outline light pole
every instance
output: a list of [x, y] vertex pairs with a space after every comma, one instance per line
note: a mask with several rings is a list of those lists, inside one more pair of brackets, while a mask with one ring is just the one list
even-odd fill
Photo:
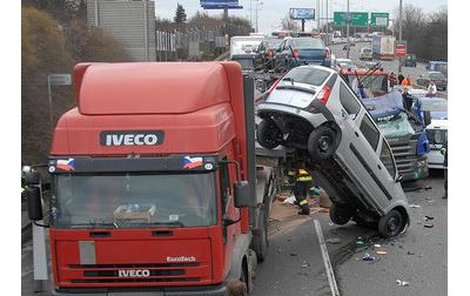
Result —
[[[399, 41], [402, 41], [402, 0], [400, 0], [399, 5]], [[401, 62], [401, 57], [399, 60], [398, 71], [398, 73], [400, 73], [402, 69]]]
[[351, 17], [350, 14], [350, 4], [349, 0], [347, 0], [347, 12], [346, 27], [347, 49], [347, 54], [346, 56], [349, 60], [350, 52], [350, 42], [349, 33]]
[[329, 27], [328, 18], [329, 18], [328, 11], [329, 13], [328, 6], [328, 0], [326, 0], [326, 8], [325, 6], [326, 10], [326, 32], [328, 35], [329, 31]]
[[320, 15], [321, 17], [320, 10], [320, 1], [322, 0], [317, 0], [317, 13], [316, 11], [317, 17], [316, 15], [317, 19], [317, 28], [319, 34], [320, 32]]
[[253, 27], [253, 23], [252, 10], [252, 1], [254, 0], [250, 0], [250, 23], [251, 27]]

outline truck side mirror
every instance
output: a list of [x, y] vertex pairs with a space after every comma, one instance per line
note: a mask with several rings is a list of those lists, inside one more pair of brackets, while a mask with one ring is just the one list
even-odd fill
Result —
[[27, 195], [28, 215], [30, 220], [34, 221], [38, 221], [43, 219], [42, 205], [41, 200], [40, 188], [36, 187], [31, 187], [27, 189]]
[[237, 183], [236, 183], [234, 187], [234, 203], [236, 208], [251, 207], [255, 201], [255, 197], [251, 196], [251, 191], [250, 186], [248, 181], [241, 181]]
[[424, 111], [423, 112], [423, 117], [425, 118], [423, 118], [425, 126], [429, 126], [427, 125], [431, 124], [431, 112], [428, 110]]

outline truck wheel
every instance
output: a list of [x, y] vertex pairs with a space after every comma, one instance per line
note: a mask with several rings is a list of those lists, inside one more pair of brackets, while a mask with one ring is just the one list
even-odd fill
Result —
[[339, 225], [343, 225], [347, 223], [351, 218], [351, 214], [349, 210], [344, 207], [337, 206], [336, 204], [333, 204], [330, 209], [329, 212], [330, 220], [335, 224]]
[[265, 148], [269, 149], [273, 149], [280, 145], [282, 141], [282, 134], [279, 128], [275, 124], [272, 120], [262, 120], [258, 126], [256, 131], [256, 135], [258, 143]]
[[265, 211], [264, 213], [263, 207], [260, 211], [259, 216], [258, 214], [259, 223], [258, 221], [259, 228], [256, 234], [253, 238], [253, 250], [255, 251], [257, 258], [258, 262], [263, 262], [267, 256], [268, 252], [269, 243], [268, 238], [266, 218]]
[[332, 128], [325, 126], [321, 126], [312, 131], [309, 137], [307, 146], [309, 154], [316, 160], [324, 160], [332, 156], [335, 151], [339, 145], [339, 140], [336, 132]]
[[406, 225], [406, 217], [396, 209], [392, 209], [387, 215], [381, 217], [378, 224], [378, 230], [380, 235], [386, 238], [393, 237], [401, 233], [404, 229]]

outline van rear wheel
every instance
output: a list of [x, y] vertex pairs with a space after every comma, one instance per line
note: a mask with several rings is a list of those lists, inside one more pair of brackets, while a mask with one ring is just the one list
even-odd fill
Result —
[[335, 224], [339, 225], [343, 225], [350, 221], [350, 220], [352, 216], [349, 210], [345, 207], [338, 206], [335, 204], [333, 204], [330, 209], [329, 212], [330, 220]]
[[308, 151], [312, 158], [316, 160], [324, 160], [332, 156], [335, 151], [339, 145], [339, 140], [336, 132], [332, 128], [325, 126], [321, 126], [313, 130], [309, 136], [307, 145]]
[[386, 238], [393, 237], [401, 233], [405, 229], [406, 223], [406, 218], [399, 210], [393, 209], [386, 215], [381, 217], [378, 224], [378, 230], [380, 235]]
[[280, 145], [282, 141], [282, 133], [280, 130], [272, 120], [265, 119], [261, 121], [257, 128], [256, 133], [256, 137], [259, 144], [265, 148], [269, 149], [273, 149]]

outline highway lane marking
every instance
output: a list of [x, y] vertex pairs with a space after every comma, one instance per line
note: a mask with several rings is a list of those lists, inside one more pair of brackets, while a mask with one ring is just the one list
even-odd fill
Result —
[[329, 256], [327, 246], [322, 231], [320, 222], [316, 219], [314, 219], [314, 222], [317, 235], [319, 242], [325, 268], [332, 296], [340, 296], [337, 284], [332, 266]]

